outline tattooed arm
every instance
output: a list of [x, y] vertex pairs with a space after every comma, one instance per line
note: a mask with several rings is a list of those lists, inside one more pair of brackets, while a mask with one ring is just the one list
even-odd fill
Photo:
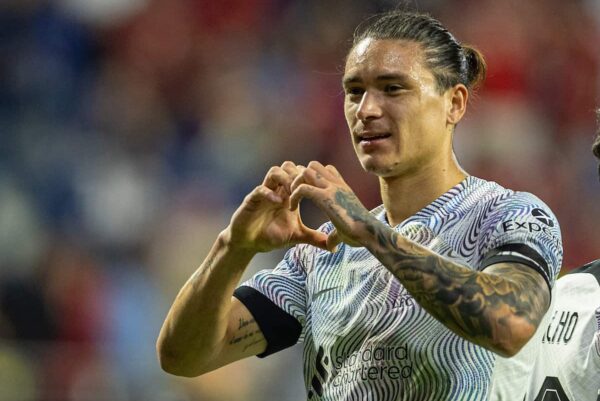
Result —
[[228, 227], [221, 233], [204, 262], [185, 284], [177, 296], [165, 320], [157, 342], [157, 350], [161, 366], [169, 373], [185, 376], [196, 376], [242, 358], [262, 353], [267, 347], [267, 343], [259, 327], [246, 307], [232, 295], [246, 267], [255, 254], [299, 243], [306, 243], [326, 249], [326, 234], [305, 227], [298, 212], [289, 210], [289, 185], [298, 172], [298, 167], [289, 161], [278, 167], [273, 167], [266, 176], [264, 181], [249, 194], [234, 214]]
[[261, 331], [250, 313], [242, 303], [231, 295], [243, 272], [253, 255], [249, 252], [232, 249], [228, 244], [224, 234], [221, 233], [204, 262], [185, 284], [174, 301], [161, 330], [157, 343], [157, 349], [161, 366], [166, 371], [175, 375], [191, 377], [200, 375], [237, 360], [263, 352], [267, 345]]
[[292, 184], [291, 207], [296, 208], [301, 198], [310, 198], [330, 217], [337, 230], [327, 239], [330, 247], [341, 241], [354, 246], [364, 246], [394, 274], [422, 307], [451, 330], [466, 339], [504, 356], [515, 355], [535, 332], [549, 305], [549, 289], [541, 274], [529, 267], [514, 263], [501, 263], [490, 266], [482, 272], [476, 271], [449, 260], [405, 238], [378, 220], [366, 210], [332, 165], [324, 167], [318, 162], [311, 162], [308, 167]]
[[500, 263], [489, 267], [482, 272], [473, 270], [442, 257], [414, 243], [377, 221], [366, 224], [368, 230], [373, 236], [364, 245], [399, 279], [419, 304], [433, 316], [457, 334], [470, 341], [504, 356], [511, 356], [517, 353], [534, 334], [549, 305], [549, 290], [541, 274], [529, 267], [514, 263]]

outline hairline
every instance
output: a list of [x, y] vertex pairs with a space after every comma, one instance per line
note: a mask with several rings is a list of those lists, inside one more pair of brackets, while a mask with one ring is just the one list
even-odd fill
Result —
[[[443, 87], [441, 80], [447, 75], [442, 71], [444, 69], [432, 67], [427, 57], [427, 46], [421, 41], [409, 38], [379, 37], [381, 36], [369, 34], [359, 39], [355, 37], [352, 43], [352, 46], [347, 53], [344, 62], [344, 73], [345, 75], [346, 66], [350, 55], [359, 44], [365, 40], [370, 39], [374, 41], [395, 41], [404, 42], [408, 44], [416, 44], [421, 53], [420, 52], [421, 64], [433, 75], [436, 87], [439, 94], [443, 94], [447, 90], [456, 85], [450, 85]], [[341, 83], [344, 84], [344, 78]], [[460, 84], [463, 82], [459, 82], [456, 84]], [[466, 89], [470, 91], [468, 87]]]

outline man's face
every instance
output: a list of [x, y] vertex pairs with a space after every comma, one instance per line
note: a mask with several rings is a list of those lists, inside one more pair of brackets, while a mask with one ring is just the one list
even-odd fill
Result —
[[424, 168], [433, 163], [451, 147], [451, 135], [447, 119], [447, 112], [450, 100], [447, 96], [438, 92], [435, 79], [431, 71], [425, 66], [421, 46], [416, 42], [396, 40], [375, 40], [367, 38], [356, 45], [349, 55], [346, 63], [343, 81], [345, 96], [344, 106], [346, 119], [352, 136], [355, 151], [364, 169], [381, 177], [389, 177], [401, 175]]

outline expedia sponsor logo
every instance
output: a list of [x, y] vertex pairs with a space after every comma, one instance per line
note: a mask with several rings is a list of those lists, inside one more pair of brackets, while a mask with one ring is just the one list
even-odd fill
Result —
[[549, 227], [554, 227], [554, 223], [552, 218], [547, 212], [542, 209], [538, 208], [534, 208], [531, 213], [533, 217], [534, 217], [540, 222]]
[[502, 223], [503, 232], [508, 232], [518, 230], [525, 230], [531, 233], [542, 232], [550, 236], [554, 236], [552, 232], [547, 225], [540, 224], [536, 222], [526, 221], [520, 221], [515, 219], [511, 219], [506, 221]]
[[555, 227], [554, 221], [550, 214], [542, 209], [538, 208], [533, 208], [530, 215], [535, 218], [536, 222], [530, 218], [523, 216], [522, 217], [508, 220], [502, 223], [503, 232], [508, 232], [518, 230], [524, 230], [533, 233], [542, 232], [554, 238], [554, 234], [551, 229]]

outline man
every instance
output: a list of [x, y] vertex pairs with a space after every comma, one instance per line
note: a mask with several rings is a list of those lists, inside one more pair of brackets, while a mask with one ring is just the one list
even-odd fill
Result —
[[[312, 162], [306, 167], [289, 162], [269, 170], [263, 182], [247, 196], [213, 246], [206, 259], [181, 290], [164, 323], [157, 345], [162, 368], [176, 375], [195, 376], [251, 355], [266, 356], [303, 340], [305, 381], [309, 400], [468, 400], [509, 399], [522, 392], [529, 374], [533, 342], [529, 342], [548, 308], [551, 289], [561, 263], [562, 251], [559, 227], [549, 208], [531, 194], [516, 192], [468, 175], [458, 164], [451, 147], [454, 129], [465, 113], [470, 90], [485, 78], [485, 64], [478, 51], [462, 45], [436, 20], [423, 14], [392, 12], [367, 21], [357, 30], [344, 72], [345, 112], [354, 149], [363, 168], [379, 178], [383, 205], [370, 212], [366, 210], [334, 167]], [[264, 270], [235, 290], [244, 268], [256, 253], [289, 246], [293, 246], [274, 270]], [[302, 198], [312, 200], [332, 220], [316, 231], [302, 225], [297, 206]]]
[[[536, 361], [531, 385], [526, 399], [536, 401], [600, 401], [600, 259], [574, 270], [557, 281], [551, 322], [545, 326], [541, 340], [542, 348]], [[593, 152], [600, 160], [600, 127], [593, 145]], [[598, 110], [598, 117], [600, 123], [600, 110]]]

